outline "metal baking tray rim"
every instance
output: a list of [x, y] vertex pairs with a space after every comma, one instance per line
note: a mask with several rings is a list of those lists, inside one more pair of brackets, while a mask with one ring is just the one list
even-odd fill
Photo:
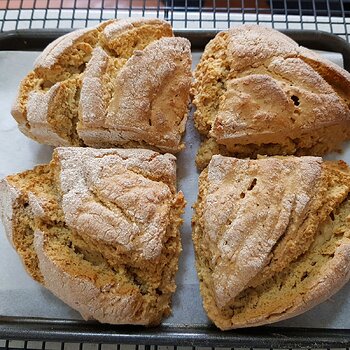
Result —
[[[0, 33], [0, 51], [11, 50], [19, 51], [21, 50], [40, 51], [58, 37], [72, 31], [72, 29], [25, 29], [21, 30], [14, 30]], [[285, 29], [280, 31], [290, 37], [301, 45], [311, 49], [322, 50], [341, 53], [343, 56], [344, 68], [350, 72], [350, 44], [346, 41], [338, 36], [324, 31], [308, 30], [299, 30]], [[184, 29], [180, 30], [174, 29], [175, 35], [187, 38], [191, 41], [192, 49], [195, 50], [203, 48], [209, 40], [213, 38], [220, 30], [215, 30], [196, 29], [198, 30]]]
[[278, 348], [348, 348], [350, 344], [350, 329], [343, 330], [337, 329], [319, 329], [279, 327], [261, 327], [240, 329], [222, 332], [215, 327], [191, 326], [163, 326], [145, 328], [141, 326], [119, 326], [102, 324], [92, 321], [81, 321], [54, 319], [15, 317], [0, 317], [0, 338], [11, 340], [77, 342], [135, 344], [156, 345], [201, 346], [205, 347]]

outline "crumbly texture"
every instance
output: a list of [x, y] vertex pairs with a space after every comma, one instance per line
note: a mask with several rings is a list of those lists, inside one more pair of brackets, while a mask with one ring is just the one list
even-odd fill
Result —
[[196, 164], [201, 168], [205, 168], [213, 154], [229, 154], [238, 157], [248, 157], [255, 158], [258, 154], [277, 155], [321, 155], [340, 148], [342, 142], [350, 138], [350, 74], [341, 68], [299, 45], [291, 39], [275, 30], [258, 26], [245, 25], [219, 33], [206, 47], [202, 57], [194, 73], [195, 81], [192, 88], [193, 102], [196, 108], [194, 116], [195, 124], [199, 131], [206, 139], [199, 151]]
[[42, 165], [20, 174], [9, 176], [0, 182], [1, 203], [0, 212], [9, 239], [19, 254], [28, 273], [66, 303], [81, 313], [84, 319], [94, 319], [104, 323], [152, 325], [160, 323], [161, 319], [170, 314], [171, 297], [175, 289], [175, 274], [178, 268], [178, 259], [181, 249], [179, 230], [182, 221], [181, 216], [185, 203], [182, 193], [176, 193], [176, 172], [175, 157], [169, 154], [164, 155], [148, 150], [135, 149], [125, 150], [121, 149], [101, 150], [86, 148], [56, 148], [52, 162], [48, 165]]
[[109, 147], [144, 147], [167, 152], [175, 153], [182, 149], [181, 138], [187, 118], [191, 80], [191, 60], [190, 43], [186, 39], [173, 37], [172, 27], [166, 22], [158, 19], [124, 19], [107, 21], [93, 28], [80, 30], [68, 34], [51, 43], [38, 58], [33, 69], [21, 83], [17, 98], [13, 107], [12, 113], [23, 133], [39, 142], [56, 146], [78, 146]]
[[216, 155], [201, 174], [199, 184], [199, 195], [192, 222], [197, 268], [204, 307], [211, 320], [223, 330], [267, 324], [298, 315], [328, 298], [342, 287], [350, 277], [350, 170], [344, 162], [323, 161], [317, 157], [274, 157], [245, 160]]

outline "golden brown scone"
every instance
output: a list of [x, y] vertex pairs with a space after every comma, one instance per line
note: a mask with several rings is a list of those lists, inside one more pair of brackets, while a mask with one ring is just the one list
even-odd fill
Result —
[[239, 157], [248, 157], [255, 158], [258, 154], [279, 155], [321, 155], [339, 148], [343, 141], [350, 138], [350, 74], [344, 70], [307, 49], [300, 47], [297, 43], [278, 31], [263, 27], [251, 25], [243, 25], [220, 33], [207, 45], [203, 55], [194, 73], [195, 79], [192, 91], [194, 98], [193, 102], [196, 108], [194, 118], [196, 126], [205, 139], [198, 153], [197, 164], [200, 168], [205, 168], [213, 154], [233, 155]]
[[174, 37], [170, 24], [160, 19], [123, 19], [105, 22], [93, 28], [75, 31], [57, 39], [46, 48], [36, 61], [34, 68], [21, 83], [18, 95], [13, 108], [12, 113], [23, 133], [39, 142], [55, 146], [79, 146], [108, 147], [145, 147], [167, 152], [176, 153], [182, 148], [181, 139], [186, 124], [191, 80], [191, 54], [189, 41], [183, 38]]
[[102, 150], [75, 147], [71, 148], [56, 148], [52, 162], [48, 165], [41, 165], [20, 174], [9, 176], [0, 182], [0, 213], [9, 239], [20, 256], [28, 273], [66, 303], [81, 313], [84, 319], [94, 319], [104, 323], [152, 325], [160, 323], [161, 319], [170, 313], [171, 296], [175, 290], [175, 274], [178, 268], [178, 259], [181, 249], [179, 227], [185, 202], [181, 192], [176, 193], [176, 172], [175, 157], [169, 154], [162, 155], [149, 150], [135, 149], [118, 149]]
[[275, 157], [245, 160], [215, 155], [200, 176], [199, 195], [193, 218], [193, 239], [195, 247], [197, 268], [204, 307], [210, 319], [222, 330], [266, 324], [289, 318], [304, 312], [336, 293], [350, 278], [350, 170], [344, 162], [323, 161], [317, 157]]

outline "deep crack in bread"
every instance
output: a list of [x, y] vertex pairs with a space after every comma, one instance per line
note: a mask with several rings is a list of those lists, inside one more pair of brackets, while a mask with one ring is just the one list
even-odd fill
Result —
[[8, 237], [21, 258], [28, 273], [71, 307], [79, 311], [85, 319], [94, 319], [104, 323], [153, 325], [159, 323], [163, 317], [169, 315], [171, 297], [176, 288], [175, 279], [181, 247], [179, 229], [185, 201], [181, 192], [176, 193], [176, 172], [175, 157], [169, 154], [162, 155], [149, 150], [133, 149], [128, 150], [120, 149], [100, 150], [76, 147], [72, 148], [56, 148], [52, 162], [48, 165], [40, 165], [31, 170], [8, 177], [0, 182], [0, 212]]
[[350, 170], [344, 162], [324, 161], [317, 157], [272, 157], [253, 160], [244, 160], [216, 155], [201, 174], [199, 184], [199, 195], [193, 218], [193, 239], [195, 247], [197, 268], [204, 307], [210, 319], [222, 330], [266, 324], [289, 318], [304, 312], [333, 295], [347, 282], [350, 276]]
[[183, 148], [181, 137], [185, 129], [187, 117], [191, 79], [191, 59], [190, 44], [187, 39], [174, 37], [170, 24], [160, 19], [123, 19], [107, 21], [93, 28], [78, 30], [59, 38], [49, 45], [37, 59], [34, 68], [21, 83], [18, 95], [12, 111], [21, 131], [38, 142], [55, 146], [85, 146], [100, 147], [149, 148], [164, 152], [176, 153]]
[[345, 70], [305, 48], [301, 47], [295, 42], [278, 31], [260, 26], [244, 25], [219, 33], [206, 47], [201, 59], [194, 72], [195, 80], [192, 91], [194, 96], [193, 103], [196, 108], [194, 118], [196, 127], [205, 138], [197, 156], [197, 166], [202, 169], [208, 164], [212, 155], [217, 154], [256, 158], [257, 154], [278, 155], [305, 155], [320, 156], [340, 148], [342, 142], [350, 138], [350, 74]]

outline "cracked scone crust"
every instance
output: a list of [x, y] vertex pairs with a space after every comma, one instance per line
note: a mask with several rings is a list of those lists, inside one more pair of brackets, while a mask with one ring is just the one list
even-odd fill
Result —
[[193, 86], [194, 104], [196, 108], [194, 116], [196, 127], [207, 138], [198, 153], [197, 164], [201, 168], [207, 165], [212, 154], [234, 155], [240, 157], [255, 157], [259, 154], [278, 155], [294, 154], [299, 155], [322, 155], [330, 151], [338, 149], [341, 143], [350, 137], [350, 76], [348, 72], [302, 47], [286, 36], [272, 29], [257, 26], [243, 25], [220, 33], [208, 44], [194, 73], [195, 81]]
[[152, 325], [157, 324], [170, 313], [171, 296], [175, 290], [175, 278], [181, 246], [179, 234], [180, 219], [185, 203], [182, 193], [176, 193], [176, 172], [175, 157], [168, 154], [162, 155], [152, 151], [136, 149], [100, 150], [85, 148], [56, 148], [51, 164], [36, 167], [32, 170], [8, 177], [0, 182], [1, 201], [0, 212], [9, 239], [19, 254], [28, 273], [66, 303], [81, 313], [85, 319], [94, 319], [104, 323]]
[[204, 307], [211, 320], [222, 330], [267, 324], [298, 315], [330, 297], [346, 283], [350, 276], [350, 203], [348, 199], [350, 190], [350, 171], [345, 163], [325, 161], [316, 157], [277, 157], [252, 160], [243, 160], [215, 155], [200, 176], [199, 195], [193, 218], [193, 239], [195, 247], [197, 268]]
[[93, 28], [80, 30], [68, 34], [51, 43], [38, 58], [34, 68], [21, 83], [18, 95], [12, 110], [13, 115], [23, 133], [39, 142], [56, 146], [76, 146], [111, 147], [115, 146], [128, 147], [145, 147], [167, 152], [176, 153], [182, 148], [181, 139], [186, 124], [191, 80], [191, 62], [190, 43], [185, 38], [174, 38], [171, 27], [167, 22], [156, 19], [124, 19], [105, 22]]

